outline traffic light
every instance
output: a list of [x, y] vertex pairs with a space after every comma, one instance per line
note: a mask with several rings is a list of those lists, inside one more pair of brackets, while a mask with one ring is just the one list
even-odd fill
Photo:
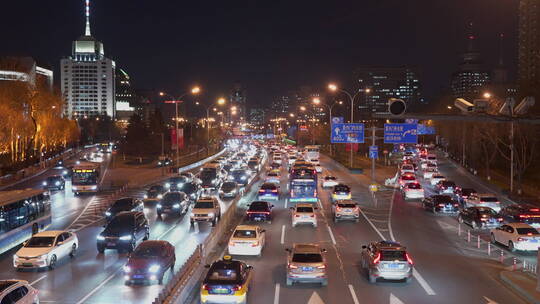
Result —
[[390, 98], [388, 102], [388, 112], [393, 115], [398, 116], [403, 115], [406, 111], [407, 106], [404, 100], [395, 98]]

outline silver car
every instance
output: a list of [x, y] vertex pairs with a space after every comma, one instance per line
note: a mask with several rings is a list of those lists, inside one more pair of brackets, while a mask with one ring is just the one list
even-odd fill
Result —
[[386, 241], [382, 241], [378, 242], [373, 242], [366, 246], [362, 246], [363, 249], [362, 253], [361, 262], [362, 267], [367, 270], [368, 279], [370, 283], [376, 283], [377, 279], [396, 280], [405, 280], [408, 284], [412, 280], [413, 272], [413, 262], [405, 247], [396, 242]]
[[327, 286], [328, 282], [327, 272], [326, 271], [327, 265], [325, 256], [326, 250], [320, 248], [318, 244], [308, 243], [294, 245], [292, 249], [288, 248], [285, 250], [289, 253], [287, 260], [287, 275], [286, 282], [287, 286], [291, 286], [294, 283], [319, 283], [323, 286]]

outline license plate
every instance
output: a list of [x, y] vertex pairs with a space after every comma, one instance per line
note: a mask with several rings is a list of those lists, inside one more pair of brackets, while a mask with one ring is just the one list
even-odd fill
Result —
[[107, 246], [115, 246], [115, 243], [113, 242], [109, 242], [108, 241]]
[[536, 239], [530, 239], [529, 242], [536, 243], [539, 241]]
[[313, 271], [313, 267], [302, 267], [302, 270], [305, 271]]
[[399, 268], [399, 264], [393, 263], [389, 264], [387, 264], [387, 267], [390, 268], [394, 269]]
[[217, 288], [212, 290], [214, 291], [213, 292], [217, 294], [229, 294], [230, 292], [230, 290], [225, 288]]
[[21, 265], [26, 266], [33, 266], [33, 264], [31, 263], [24, 263]]
[[133, 275], [133, 278], [136, 279], [140, 279], [144, 278], [144, 275]]
[[350, 209], [344, 209], [346, 210], [344, 211], [349, 213], [353, 211]]
[[302, 218], [305, 219], [309, 218], [309, 216], [305, 215], [303, 215]]
[[263, 219], [260, 217], [255, 217], [254, 220], [256, 221], [260, 221]]

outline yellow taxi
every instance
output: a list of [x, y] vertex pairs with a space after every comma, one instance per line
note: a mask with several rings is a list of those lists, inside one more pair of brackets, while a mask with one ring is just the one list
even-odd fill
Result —
[[223, 257], [224, 258], [206, 266], [209, 269], [201, 286], [200, 295], [200, 300], [202, 304], [213, 303], [230, 303], [243, 304], [247, 303], [247, 298], [249, 287], [253, 275], [252, 273], [253, 267], [241, 261], [233, 260], [231, 256], [227, 255]]

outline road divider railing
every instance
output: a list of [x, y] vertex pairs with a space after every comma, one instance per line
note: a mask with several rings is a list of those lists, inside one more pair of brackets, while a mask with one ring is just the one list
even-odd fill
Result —
[[[242, 217], [244, 210], [239, 204], [243, 197], [240, 193], [230, 204], [227, 210], [220, 216], [222, 217], [202, 244], [198, 245], [192, 255], [180, 269], [176, 272], [168, 283], [164, 287], [152, 304], [180, 304], [189, 303], [189, 299], [193, 294], [196, 287], [204, 274], [205, 265], [211, 263], [216, 257], [220, 250], [222, 243], [228, 242], [228, 236], [234, 229]], [[247, 193], [260, 179], [265, 170], [261, 169], [253, 178], [248, 185], [245, 186], [243, 193]]]

